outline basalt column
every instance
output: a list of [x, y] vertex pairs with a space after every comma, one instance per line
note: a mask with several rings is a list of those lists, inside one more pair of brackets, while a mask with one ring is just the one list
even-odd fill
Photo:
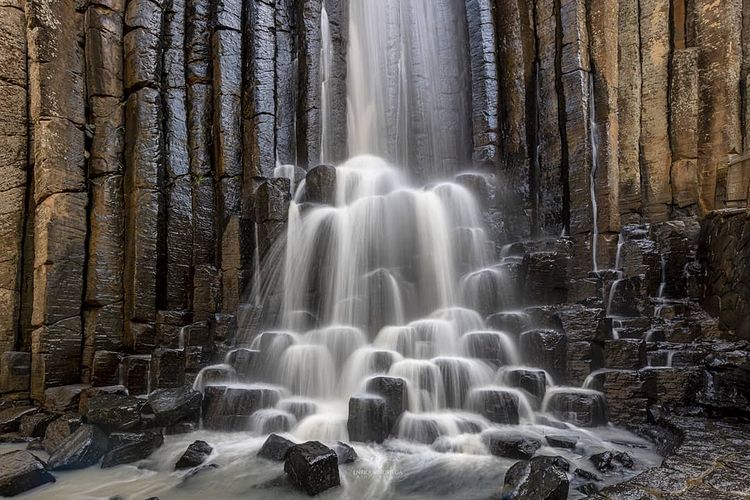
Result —
[[157, 298], [157, 277], [159, 237], [164, 232], [160, 224], [164, 214], [165, 200], [163, 193], [164, 177], [162, 120], [163, 116], [161, 95], [163, 6], [148, 0], [128, 0], [125, 18], [126, 33], [124, 37], [125, 71], [124, 81], [126, 97], [125, 174], [126, 240], [124, 279], [125, 303], [125, 344], [132, 352], [145, 354], [150, 353], [154, 345]]
[[83, 380], [89, 382], [95, 351], [118, 351], [122, 349], [123, 323], [124, 216], [123, 165], [124, 142], [123, 73], [123, 21], [125, 1], [118, 2], [106, 2], [90, 3], [85, 15], [86, 33], [86, 67], [89, 120], [93, 128], [88, 169], [90, 206], [86, 291], [84, 317]]
[[82, 335], [82, 305], [84, 290], [87, 228], [86, 157], [84, 127], [86, 120], [84, 61], [84, 13], [77, 10], [78, 3], [72, 0], [53, 1], [35, 0], [27, 4], [27, 16], [30, 80], [30, 118], [34, 131], [34, 203], [35, 207], [34, 234], [33, 301], [31, 324], [34, 328], [31, 341], [32, 363], [31, 393], [34, 399], [41, 400], [47, 387], [78, 382], [80, 378]]
[[0, 2], [0, 87], [0, 353], [15, 350], [20, 316], [25, 207], [27, 191], [30, 187], [27, 183], [28, 116], [27, 109], [28, 92], [27, 77], [26, 25], [25, 4], [19, 0]]

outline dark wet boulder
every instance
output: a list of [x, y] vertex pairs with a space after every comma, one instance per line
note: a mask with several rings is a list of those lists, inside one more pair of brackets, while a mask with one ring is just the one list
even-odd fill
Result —
[[552, 447], [564, 449], [575, 449], [577, 445], [578, 439], [574, 437], [559, 435], [548, 435], [544, 437], [551, 448]]
[[358, 458], [358, 454], [356, 452], [353, 447], [344, 442], [338, 441], [333, 448], [337, 455], [339, 464], [346, 464], [355, 462]]
[[86, 423], [96, 425], [106, 432], [126, 431], [139, 430], [153, 422], [147, 416], [152, 414], [151, 407], [146, 400], [118, 394], [108, 394], [95, 397], [89, 400], [86, 414], [82, 416]]
[[42, 437], [45, 435], [47, 428], [53, 421], [57, 419], [57, 415], [39, 412], [30, 415], [26, 415], [21, 418], [19, 426], [19, 433], [23, 436], [37, 438]]
[[46, 429], [43, 444], [46, 451], [51, 455], [62, 442], [80, 427], [81, 423], [80, 417], [72, 413], [68, 413], [60, 416], [48, 425]]
[[545, 402], [545, 409], [558, 419], [568, 422], [580, 427], [594, 427], [606, 425], [608, 421], [608, 411], [605, 396], [598, 391], [578, 389], [557, 389], [553, 392], [549, 393]]
[[213, 447], [204, 441], [200, 440], [197, 440], [190, 444], [181, 457], [178, 460], [175, 466], [175, 470], [196, 467], [202, 464], [210, 455], [213, 451]]
[[126, 387], [122, 385], [111, 385], [113, 386], [90, 387], [83, 390], [80, 394], [78, 406], [78, 413], [83, 415], [87, 413], [88, 409], [88, 404], [91, 399], [99, 396], [111, 394], [123, 395], [127, 396], [129, 393]]
[[587, 470], [579, 468], [577, 468], [573, 471], [575, 475], [587, 480], [592, 481], [600, 481], [601, 479], [595, 474]]
[[495, 429], [485, 432], [482, 436], [482, 440], [492, 455], [514, 459], [527, 460], [533, 457], [536, 452], [542, 445], [541, 440], [518, 433], [502, 430]]
[[386, 410], [386, 401], [383, 397], [367, 394], [359, 394], [351, 397], [349, 401], [347, 427], [350, 439], [354, 441], [382, 443], [388, 436], [390, 432]]
[[630, 469], [634, 467], [634, 462], [632, 458], [628, 453], [617, 451], [606, 451], [591, 456], [589, 459], [598, 470], [602, 472], [606, 472], [617, 468], [622, 467]]
[[599, 488], [593, 483], [586, 483], [576, 487], [576, 490], [583, 494], [588, 496], [596, 494], [599, 490]]
[[266, 440], [258, 453], [258, 456], [271, 460], [278, 461], [282, 461], [285, 459], [289, 449], [295, 445], [295, 443], [276, 434], [271, 434]]
[[507, 385], [521, 389], [525, 391], [536, 398], [541, 402], [545, 396], [546, 390], [546, 374], [543, 370], [522, 368], [515, 368], [507, 370], [503, 373], [503, 377]]
[[57, 412], [74, 411], [78, 409], [80, 397], [81, 393], [90, 386], [86, 384], [73, 384], [48, 388], [44, 392], [44, 404], [45, 408], [52, 412]]
[[45, 464], [33, 454], [27, 451], [21, 450], [17, 450], [0, 455], [0, 496], [9, 497], [17, 495], [25, 492], [47, 483], [54, 483], [55, 479], [47, 470]]
[[101, 457], [110, 449], [110, 444], [106, 434], [96, 426], [83, 424], [72, 434], [59, 445], [49, 459], [48, 466], [51, 470], [69, 470], [85, 468], [98, 462]]
[[558, 331], [546, 329], [539, 330], [530, 330], [521, 334], [520, 341], [520, 352], [524, 353], [526, 362], [530, 365], [544, 370], [551, 375], [556, 384], [564, 383], [566, 377], [567, 365], [567, 342], [565, 334]]
[[307, 172], [305, 186], [307, 201], [315, 203], [319, 203], [331, 205], [335, 204], [336, 188], [336, 168], [330, 165], [322, 164], [314, 167]]
[[132, 463], [148, 457], [158, 448], [163, 444], [164, 439], [161, 431], [150, 431], [138, 433], [113, 433], [110, 437], [112, 450], [105, 454], [102, 460], [101, 468], [108, 468], [123, 464]]
[[406, 382], [403, 378], [383, 376], [375, 376], [368, 380], [366, 387], [368, 393], [376, 394], [385, 400], [386, 406], [386, 427], [390, 433], [395, 432], [395, 427], [400, 417], [407, 408], [408, 392]]
[[18, 432], [22, 417], [34, 414], [38, 412], [38, 408], [29, 406], [20, 406], [18, 407], [12, 407], [0, 410], [0, 433]]
[[502, 389], [488, 388], [472, 389], [469, 395], [469, 403], [472, 409], [485, 417], [492, 422], [503, 424], [512, 424], [514, 425], [519, 423], [519, 396], [517, 392]]
[[310, 441], [290, 447], [285, 462], [284, 469], [293, 484], [311, 496], [316, 495], [330, 488], [340, 485], [340, 480], [337, 455], [333, 450], [316, 441]]
[[564, 500], [568, 498], [569, 481], [566, 472], [569, 466], [565, 460], [560, 457], [537, 457], [530, 460], [515, 463], [507, 472], [504, 479], [503, 498], [508, 498], [530, 500]]
[[181, 423], [197, 423], [200, 419], [201, 406], [203, 397], [201, 393], [188, 386], [183, 386], [176, 388], [170, 388], [158, 389], [150, 393], [148, 397], [148, 401], [156, 418], [156, 424], [159, 426], [169, 427]]

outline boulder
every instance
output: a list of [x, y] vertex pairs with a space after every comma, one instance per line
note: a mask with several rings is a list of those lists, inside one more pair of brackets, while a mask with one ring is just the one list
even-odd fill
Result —
[[113, 385], [111, 386], [102, 386], [86, 388], [81, 392], [79, 400], [78, 409], [78, 414], [86, 414], [88, 410], [88, 406], [89, 400], [98, 396], [109, 394], [128, 395], [128, 391], [126, 387], [121, 385]]
[[316, 495], [330, 488], [340, 485], [340, 481], [337, 456], [335, 452], [318, 441], [310, 441], [291, 447], [287, 454], [284, 469], [293, 484], [311, 496]]
[[132, 433], [113, 433], [110, 438], [112, 449], [103, 456], [101, 468], [108, 468], [123, 464], [132, 463], [148, 457], [158, 448], [163, 444], [164, 439], [161, 432], [151, 431], [152, 432]]
[[606, 472], [621, 467], [632, 469], [634, 465], [634, 461], [630, 455], [624, 452], [616, 451], [606, 451], [591, 456], [589, 459], [599, 471]]
[[350, 397], [347, 425], [349, 436], [351, 440], [361, 442], [369, 442], [382, 443], [388, 436], [390, 432], [386, 410], [386, 401], [383, 397], [367, 394], [361, 394]]
[[525, 499], [564, 500], [568, 498], [569, 481], [566, 472], [569, 468], [569, 463], [560, 457], [539, 456], [527, 461], [516, 462], [505, 474], [503, 491], [503, 498]]
[[0, 433], [16, 432], [19, 428], [22, 418], [24, 417], [38, 412], [38, 408], [29, 406], [20, 406], [18, 407], [12, 407], [0, 410]]
[[355, 462], [358, 458], [358, 454], [356, 452], [353, 447], [344, 442], [338, 441], [333, 448], [337, 456], [339, 464], [346, 464]]
[[545, 401], [544, 409], [559, 419], [581, 427], [594, 427], [606, 425], [608, 421], [608, 412], [606, 400], [603, 394], [597, 391], [578, 389], [557, 389], [549, 393]]
[[152, 413], [150, 406], [146, 400], [124, 395], [113, 394], [94, 397], [89, 400], [86, 414], [82, 416], [86, 423], [96, 425], [108, 433], [116, 431], [130, 431], [140, 429], [148, 425], [149, 420], [143, 417]]
[[520, 352], [524, 353], [527, 363], [531, 366], [544, 369], [553, 379], [558, 384], [562, 384], [566, 379], [567, 363], [567, 340], [565, 334], [554, 330], [544, 329], [530, 330], [521, 334], [520, 341]]
[[213, 447], [204, 441], [197, 440], [190, 444], [181, 457], [178, 460], [175, 466], [175, 470], [197, 467], [203, 463], [210, 455], [213, 451]]
[[43, 442], [44, 448], [50, 456], [56, 450], [59, 445], [79, 428], [81, 424], [81, 419], [77, 415], [68, 413], [62, 415], [47, 426]]
[[541, 440], [518, 433], [510, 432], [504, 430], [492, 429], [482, 434], [482, 439], [492, 455], [514, 459], [527, 460], [531, 459], [536, 452], [542, 445]]
[[57, 419], [57, 416], [52, 414], [38, 412], [34, 414], [22, 416], [19, 427], [19, 432], [22, 436], [38, 438], [44, 436], [50, 423]]
[[497, 388], [482, 388], [478, 389], [472, 389], [469, 395], [469, 404], [472, 409], [485, 417], [492, 422], [502, 424], [512, 424], [514, 425], [519, 423], [519, 396], [517, 392]]
[[78, 409], [81, 392], [91, 386], [84, 384], [75, 384], [49, 388], [44, 391], [44, 407], [50, 411], [55, 412], [75, 411]]
[[247, 430], [249, 423], [249, 416], [260, 409], [274, 407], [280, 399], [280, 390], [267, 387], [239, 387], [211, 386], [205, 388], [202, 403], [203, 426], [207, 429], [229, 431], [236, 431]]
[[170, 388], [158, 389], [150, 393], [148, 397], [148, 401], [156, 417], [156, 424], [160, 426], [170, 427], [180, 423], [197, 423], [200, 418], [201, 406], [203, 397], [201, 393], [188, 386], [183, 386], [176, 388]]
[[287, 453], [295, 444], [295, 443], [276, 434], [270, 434], [262, 446], [258, 453], [258, 456], [271, 460], [277, 461], [281, 461], [285, 460]]
[[25, 492], [47, 483], [54, 483], [55, 479], [47, 470], [45, 464], [34, 455], [28, 451], [22, 450], [17, 450], [0, 455], [0, 496], [9, 497], [17, 495]]
[[392, 434], [401, 415], [407, 408], [408, 395], [406, 382], [403, 378], [382, 376], [375, 376], [368, 380], [366, 387], [367, 392], [379, 395], [386, 401], [386, 427]]
[[84, 424], [79, 427], [76, 431], [67, 438], [58, 446], [50, 457], [48, 465], [51, 470], [69, 470], [85, 468], [94, 464], [109, 450], [110, 444], [106, 434], [96, 426]]
[[568, 449], [575, 449], [578, 443], [578, 439], [574, 437], [559, 435], [546, 435], [545, 438], [549, 446], [557, 448]]

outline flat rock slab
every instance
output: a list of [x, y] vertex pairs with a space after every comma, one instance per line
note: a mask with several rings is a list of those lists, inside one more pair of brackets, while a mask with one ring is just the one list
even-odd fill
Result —
[[2, 410], [0, 410], [0, 433], [14, 432], [18, 430], [20, 425], [21, 419], [25, 416], [38, 412], [38, 408], [27, 406], [21, 407], [13, 407]]
[[84, 424], [60, 444], [50, 458], [48, 465], [51, 470], [69, 470], [85, 468], [97, 463], [102, 456], [109, 450], [110, 446], [109, 440], [104, 432], [95, 426]]
[[46, 469], [45, 464], [30, 452], [23, 450], [19, 450], [0, 455], [0, 496], [7, 497], [17, 495], [47, 483], [54, 483], [55, 479]]

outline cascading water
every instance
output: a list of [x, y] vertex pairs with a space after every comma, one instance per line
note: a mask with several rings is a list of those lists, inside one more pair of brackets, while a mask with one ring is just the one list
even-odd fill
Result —
[[597, 253], [599, 229], [598, 228], [598, 211], [596, 187], [596, 178], [598, 167], [598, 161], [599, 157], [598, 152], [598, 127], [596, 123], [595, 90], [593, 71], [588, 74], [589, 90], [589, 114], [588, 118], [589, 134], [589, 139], [591, 150], [590, 191], [590, 196], [592, 211], [592, 254], [593, 272], [599, 271]]
[[321, 25], [320, 29], [321, 37], [320, 73], [320, 81], [321, 91], [320, 96], [321, 108], [320, 112], [321, 118], [320, 158], [322, 163], [329, 163], [333, 160], [331, 151], [332, 147], [331, 127], [332, 123], [331, 115], [332, 105], [332, 91], [331, 86], [333, 59], [334, 52], [329, 19], [325, 6], [325, 2], [321, 2]]

